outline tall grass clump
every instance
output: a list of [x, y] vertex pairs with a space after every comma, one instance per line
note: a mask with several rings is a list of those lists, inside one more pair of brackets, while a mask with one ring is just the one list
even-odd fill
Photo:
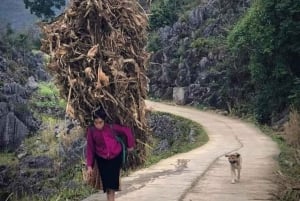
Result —
[[278, 200], [283, 201], [300, 201], [300, 114], [298, 110], [292, 109], [289, 115], [289, 120], [284, 127], [284, 141], [286, 142], [280, 144], [281, 152], [279, 156], [279, 163], [280, 167], [279, 176], [279, 190], [277, 194]]

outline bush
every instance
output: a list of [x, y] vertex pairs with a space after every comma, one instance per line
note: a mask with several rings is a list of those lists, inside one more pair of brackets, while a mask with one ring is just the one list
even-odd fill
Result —
[[8, 23], [4, 29], [0, 31], [0, 36], [6, 44], [7, 42], [11, 47], [15, 47], [27, 50], [38, 49], [40, 49], [41, 44], [40, 43], [39, 35], [38, 30], [34, 29], [35, 28], [30, 28], [21, 32], [16, 32], [16, 31], [12, 29], [11, 25]]
[[251, 82], [253, 83], [255, 94], [252, 104], [255, 109], [255, 114], [260, 123], [270, 123], [273, 116], [280, 113], [291, 104], [289, 97], [295, 102], [295, 97], [297, 97], [299, 87], [295, 88], [294, 80], [300, 77], [299, 64], [300, 66], [300, 42], [296, 36], [300, 34], [299, 12], [300, 6], [299, 2], [288, 0], [284, 1], [260, 0], [256, 0], [252, 5], [248, 12], [238, 23], [228, 36], [228, 40], [232, 51], [241, 58], [249, 57], [249, 62], [248, 67], [251, 72]]
[[219, 48], [225, 45], [225, 39], [215, 37], [211, 37], [207, 38], [200, 37], [192, 41], [191, 46], [193, 48], [209, 50], [210, 49], [219, 47], [217, 48]]
[[289, 97], [290, 101], [295, 108], [296, 110], [300, 111], [300, 78], [296, 78], [292, 89], [291, 90], [291, 95]]
[[153, 30], [155, 30], [161, 27], [168, 25], [170, 25], [177, 21], [178, 17], [179, 16], [175, 13], [178, 9], [177, 4], [178, 6], [178, 0], [162, 0], [164, 1], [159, 1], [156, 5], [155, 3], [151, 9], [151, 14], [149, 20], [150, 29]]
[[53, 83], [49, 82], [50, 83], [44, 82], [40, 83], [39, 82], [39, 87], [35, 95], [31, 101], [31, 103], [35, 109], [40, 110], [54, 109], [60, 111], [64, 111], [64, 110], [66, 106], [66, 102], [62, 99], [59, 96], [59, 92], [55, 85]]
[[147, 46], [148, 51], [150, 51], [151, 53], [151, 51], [155, 52], [161, 49], [162, 48], [160, 39], [159, 35], [155, 32], [154, 32], [149, 36], [149, 40]]

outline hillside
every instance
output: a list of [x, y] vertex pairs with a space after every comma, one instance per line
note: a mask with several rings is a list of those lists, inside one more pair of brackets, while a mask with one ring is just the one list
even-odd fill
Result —
[[[150, 79], [150, 96], [157, 98], [168, 99], [173, 99], [180, 104], [191, 104], [197, 106], [207, 106], [215, 108], [224, 109], [230, 111], [235, 103], [234, 98], [238, 98], [243, 91], [247, 91], [239, 80], [246, 79], [250, 76], [246, 73], [242, 74], [237, 71], [228, 76], [228, 70], [235, 70], [232, 67], [233, 58], [228, 49], [226, 38], [238, 19], [245, 14], [250, 5], [250, 1], [241, 0], [235, 1], [225, 1], [221, 0], [201, 1], [196, 5], [191, 1], [186, 0], [185, 3], [173, 5], [172, 1], [156, 1], [157, 7], [153, 6], [155, 17], [162, 18], [158, 21], [150, 17], [150, 27], [152, 24], [152, 30], [150, 35], [149, 50], [153, 52], [148, 74]], [[161, 2], [167, 2], [165, 6], [160, 10]], [[160, 21], [166, 21], [167, 23], [160, 25]], [[176, 15], [171, 11], [173, 10], [177, 11]]]
[[150, 79], [149, 90], [149, 95], [154, 98], [174, 100], [180, 104], [188, 104], [201, 107], [208, 107], [222, 109], [239, 116], [253, 115], [259, 123], [280, 126], [284, 121], [290, 106], [300, 107], [299, 101], [300, 91], [299, 79], [300, 75], [299, 68], [299, 41], [297, 37], [299, 33], [299, 6], [296, 2], [290, 1], [283, 3], [244, 0], [230, 1], [219, 0], [201, 1], [196, 5], [191, 1], [157, 1], [153, 2], [152, 9], [153, 15], [150, 16], [150, 32], [148, 49], [153, 52], [148, 73]]

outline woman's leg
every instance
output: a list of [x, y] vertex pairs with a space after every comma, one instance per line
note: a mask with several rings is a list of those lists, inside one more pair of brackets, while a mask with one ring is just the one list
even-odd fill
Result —
[[107, 195], [107, 200], [110, 201], [114, 201], [115, 199], [115, 192], [119, 190], [120, 186], [120, 172], [122, 160], [122, 156], [120, 153], [116, 158], [109, 160], [105, 159], [101, 157], [97, 156], [97, 160], [100, 173], [102, 181], [103, 186], [103, 190]]
[[115, 201], [115, 191], [111, 189], [107, 189], [107, 200], [110, 201]]

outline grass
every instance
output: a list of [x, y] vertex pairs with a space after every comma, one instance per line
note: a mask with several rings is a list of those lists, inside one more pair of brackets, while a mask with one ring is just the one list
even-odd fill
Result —
[[[28, 138], [25, 139], [25, 145], [30, 151], [33, 156], [46, 155], [55, 158], [59, 157], [58, 156], [58, 139], [55, 135], [54, 132], [55, 125], [60, 124], [61, 120], [56, 119], [52, 117], [49, 117], [45, 115], [41, 115], [43, 124], [43, 126], [47, 128], [40, 131], [39, 131], [38, 135]], [[46, 149], [40, 149], [41, 144], [42, 145], [46, 145]]]
[[290, 144], [295, 147], [299, 147], [300, 149], [300, 114], [298, 111], [294, 110], [293, 109], [290, 113], [289, 117], [289, 121], [287, 125], [286, 123], [284, 130], [285, 128], [286, 139], [288, 144]]
[[300, 199], [300, 193], [299, 189], [300, 181], [300, 172], [299, 153], [299, 149], [297, 149], [291, 146], [284, 141], [282, 137], [272, 133], [272, 138], [278, 143], [280, 150], [280, 154], [278, 158], [279, 168], [279, 170], [277, 176], [277, 182], [279, 186], [279, 190], [275, 193], [277, 200], [282, 201], [299, 201]]
[[[208, 136], [200, 125], [195, 122], [186, 119], [175, 115], [173, 115], [166, 113], [160, 112], [156, 112], [160, 114], [168, 115], [177, 120], [177, 125], [179, 130], [183, 132], [183, 135], [181, 135], [181, 138], [174, 142], [168, 150], [160, 154], [161, 155], [150, 154], [147, 159], [144, 165], [146, 167], [148, 167], [158, 162], [163, 159], [170, 157], [176, 154], [183, 153], [190, 151], [204, 144], [209, 140]], [[195, 139], [192, 143], [188, 138], [191, 129], [194, 129], [195, 133], [194, 137]], [[155, 146], [155, 144], [159, 139], [155, 138], [153, 139], [154, 143], [152, 146]]]
[[60, 189], [58, 194], [50, 198], [48, 197], [34, 196], [26, 195], [21, 198], [14, 194], [10, 194], [9, 196], [9, 200], [7, 197], [7, 201], [80, 201], [86, 197], [94, 193], [96, 193], [96, 191], [90, 188], [87, 188], [86, 185], [81, 184], [73, 188], [65, 187], [63, 187]]
[[[25, 139], [25, 144], [29, 151], [30, 150], [32, 155], [37, 156], [43, 154], [41, 155], [46, 155], [51, 157], [55, 159], [59, 159], [59, 143], [65, 147], [70, 147], [72, 143], [80, 137], [82, 137], [84, 132], [80, 127], [76, 127], [72, 129], [72, 134], [69, 135], [65, 133], [66, 127], [65, 121], [62, 119], [58, 119], [48, 115], [42, 114], [40, 114], [43, 123], [42, 127], [43, 127], [47, 128], [40, 131], [39, 131], [38, 135], [36, 135], [30, 138]], [[39, 149], [39, 146], [43, 144], [47, 146], [47, 151]], [[59, 132], [56, 136], [55, 134], [55, 127], [58, 126], [59, 128]]]
[[220, 48], [220, 46], [224, 46], [225, 40], [224, 38], [218, 37], [210, 37], [208, 38], [200, 37], [196, 39], [191, 43], [191, 47], [194, 48], [201, 49], [205, 49], [207, 52], [209, 49], [216, 48]]
[[55, 109], [61, 109], [62, 111], [64, 110], [66, 106], [66, 101], [59, 97], [59, 91], [55, 85], [51, 82], [42, 82], [40, 83], [39, 83], [37, 92], [35, 94], [30, 102], [33, 108], [38, 108], [43, 109], [41, 108], [48, 109], [50, 108]]
[[278, 200], [283, 201], [300, 201], [300, 115], [299, 111], [292, 109], [289, 115], [289, 119], [288, 123], [284, 126], [284, 137], [285, 138], [281, 137], [278, 143], [280, 147], [281, 152], [279, 158], [280, 172], [279, 177], [280, 189], [278, 193]]
[[[276, 132], [269, 127], [265, 126], [260, 127], [263, 132], [272, 137], [272, 139], [279, 145], [280, 153], [278, 159], [279, 169], [277, 175], [277, 181], [279, 188], [277, 192], [274, 192], [277, 200], [282, 201], [300, 201], [300, 189], [299, 191], [300, 184], [300, 147], [290, 140], [293, 139], [297, 142], [299, 142], [300, 135], [300, 131], [298, 126], [300, 125], [300, 120], [295, 121], [295, 114], [293, 111], [290, 115], [290, 119], [287, 126], [284, 131], [285, 135], [281, 132]], [[297, 138], [294, 137], [297, 136]]]
[[[25, 195], [21, 198], [16, 195], [12, 194], [10, 197], [9, 201], [68, 201], [79, 201], [88, 196], [96, 192], [96, 191], [83, 183], [82, 174], [82, 160], [79, 163], [63, 169], [64, 170], [57, 169], [57, 175], [54, 180], [49, 181], [45, 181], [43, 186], [47, 186], [51, 189], [54, 189], [58, 191], [58, 193], [51, 197], [46, 197], [31, 195]], [[62, 120], [52, 118], [52, 117], [43, 116], [43, 121], [48, 123], [48, 129], [41, 131], [38, 136], [34, 136], [25, 140], [25, 145], [30, 152], [34, 156], [46, 155], [54, 159], [55, 165], [59, 164], [62, 159], [58, 154], [59, 148], [59, 143], [69, 148], [74, 140], [81, 136], [83, 131], [79, 128], [75, 128], [71, 135], [65, 135], [61, 132], [57, 138], [54, 134], [54, 126], [63, 122]], [[41, 144], [45, 144], [49, 149], [46, 151], [40, 150], [39, 147]], [[1, 156], [4, 162], [8, 158], [9, 154], [4, 154], [5, 158]], [[65, 184], [68, 183], [74, 183], [70, 186]]]
[[14, 165], [18, 163], [18, 159], [16, 157], [14, 153], [12, 153], [0, 152], [0, 165], [14, 166]]

